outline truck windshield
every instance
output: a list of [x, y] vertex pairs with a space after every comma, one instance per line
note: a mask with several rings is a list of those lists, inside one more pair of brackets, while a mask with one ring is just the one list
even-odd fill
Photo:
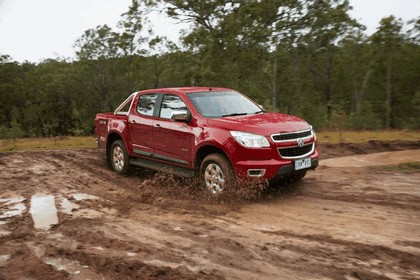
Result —
[[260, 107], [241, 94], [237, 92], [231, 91], [225, 91], [217, 92], [210, 91], [206, 92], [200, 92], [188, 94], [188, 97], [199, 112], [202, 116], [212, 118], [218, 118], [223, 117], [244, 115], [253, 114], [264, 112]]

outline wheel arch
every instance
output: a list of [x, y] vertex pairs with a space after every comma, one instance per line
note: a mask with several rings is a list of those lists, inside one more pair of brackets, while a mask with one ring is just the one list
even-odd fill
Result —
[[209, 144], [201, 146], [198, 150], [197, 150], [194, 163], [194, 174], [198, 176], [199, 172], [200, 166], [205, 157], [211, 154], [217, 153], [221, 154], [226, 157], [231, 165], [233, 165], [232, 164], [229, 157], [225, 151], [224, 151], [220, 148], [214, 145]]
[[121, 140], [125, 145], [125, 143], [122, 137], [116, 132], [112, 132], [108, 135], [106, 145], [106, 161], [109, 166], [111, 166], [110, 150], [113, 142], [114, 143], [117, 140]]

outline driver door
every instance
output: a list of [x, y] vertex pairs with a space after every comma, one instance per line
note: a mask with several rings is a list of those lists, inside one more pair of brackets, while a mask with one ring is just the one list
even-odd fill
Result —
[[155, 120], [153, 132], [155, 153], [156, 158], [178, 164], [192, 166], [192, 156], [191, 152], [192, 142], [194, 139], [193, 129], [187, 122], [178, 122], [171, 119], [174, 114], [181, 114], [186, 113], [188, 109], [185, 103], [179, 96], [170, 94], [164, 94], [159, 111], [158, 118]]

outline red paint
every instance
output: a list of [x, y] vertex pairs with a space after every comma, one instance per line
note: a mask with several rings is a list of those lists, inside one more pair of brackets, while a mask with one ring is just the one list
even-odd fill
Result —
[[[98, 136], [100, 147], [105, 148], [109, 135], [116, 134], [124, 141], [128, 152], [131, 157], [145, 157], [145, 153], [155, 154], [172, 159], [172, 161], [166, 161], [162, 158], [154, 160], [193, 169], [196, 162], [197, 151], [202, 147], [213, 146], [223, 151], [230, 161], [237, 176], [246, 178], [248, 169], [267, 169], [263, 178], [270, 180], [276, 177], [278, 171], [282, 166], [293, 164], [293, 159], [284, 159], [279, 155], [278, 148], [297, 146], [297, 140], [293, 139], [280, 142], [274, 142], [270, 135], [295, 132], [310, 129], [309, 124], [298, 117], [277, 113], [268, 113], [218, 118], [208, 118], [201, 116], [188, 97], [189, 93], [205, 92], [210, 91], [208, 87], [189, 87], [185, 88], [171, 88], [146, 90], [135, 93], [132, 106], [128, 116], [114, 115], [114, 113], [102, 113], [96, 115], [96, 132]], [[192, 118], [188, 123], [159, 118], [158, 116], [146, 116], [138, 113], [136, 109], [139, 96], [152, 93], [161, 94], [169, 94], [178, 96], [183, 100], [191, 114]], [[240, 131], [265, 136], [271, 147], [263, 148], [247, 148], [238, 143], [231, 135], [229, 131]], [[315, 134], [302, 139], [305, 145], [311, 143], [316, 144]], [[313, 153], [306, 156], [318, 160], [319, 154], [315, 146]], [[212, 88], [212, 91], [233, 91], [225, 88]], [[136, 149], [144, 154], [135, 153]]]

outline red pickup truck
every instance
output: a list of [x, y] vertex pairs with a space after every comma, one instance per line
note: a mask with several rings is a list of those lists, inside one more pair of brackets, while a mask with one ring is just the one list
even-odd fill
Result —
[[125, 174], [131, 164], [183, 176], [195, 176], [203, 187], [208, 189], [211, 194], [218, 195], [227, 189], [233, 187], [237, 181], [252, 181], [256, 180], [273, 181], [283, 178], [302, 179], [308, 170], [317, 168], [319, 153], [316, 146], [316, 136], [312, 127], [306, 122], [298, 117], [277, 113], [266, 112], [257, 104], [244, 95], [234, 90], [225, 88], [193, 87], [169, 88], [145, 90], [131, 94], [114, 112], [97, 114], [95, 121], [98, 147], [105, 149], [108, 163], [117, 174]]

